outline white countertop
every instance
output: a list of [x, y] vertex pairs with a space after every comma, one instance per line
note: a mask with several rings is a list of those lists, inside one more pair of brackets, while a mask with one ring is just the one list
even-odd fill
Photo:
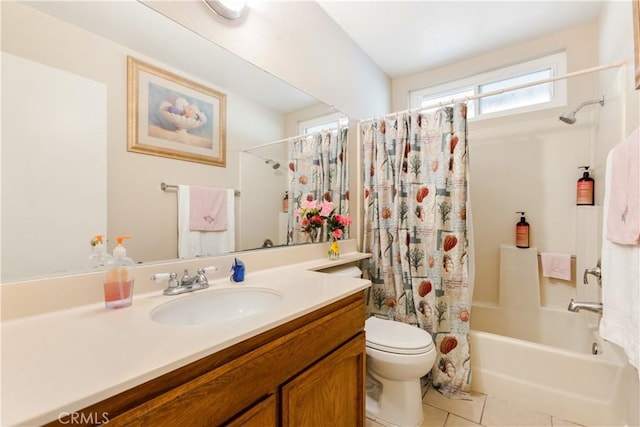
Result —
[[[369, 287], [370, 281], [310, 271], [327, 265], [323, 262], [313, 261], [254, 272], [248, 272], [244, 282], [236, 284], [226, 279], [211, 280], [209, 289], [172, 297], [162, 295], [161, 290], [134, 296], [132, 307], [116, 310], [106, 310], [102, 302], [2, 322], [2, 425], [37, 425], [57, 419], [60, 415], [81, 409], [268, 330]], [[171, 300], [225, 288], [256, 287], [275, 289], [284, 296], [274, 311], [256, 315], [250, 318], [218, 325], [175, 326], [159, 324], [149, 319], [149, 314], [154, 308]], [[350, 261], [346, 253], [341, 262]]]

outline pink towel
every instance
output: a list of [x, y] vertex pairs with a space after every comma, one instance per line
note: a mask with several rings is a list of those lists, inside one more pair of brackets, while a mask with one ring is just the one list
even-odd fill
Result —
[[613, 148], [612, 153], [610, 177], [611, 177], [608, 208], [607, 229], [606, 235], [608, 240], [614, 243], [626, 245], [638, 245], [640, 236], [640, 128], [637, 128], [626, 141]]
[[555, 278], [570, 281], [571, 279], [571, 256], [568, 254], [546, 253], [541, 253], [542, 274], [545, 277]]
[[190, 228], [191, 231], [225, 231], [227, 228], [227, 190], [203, 187], [189, 186], [189, 192], [190, 204], [189, 208]]

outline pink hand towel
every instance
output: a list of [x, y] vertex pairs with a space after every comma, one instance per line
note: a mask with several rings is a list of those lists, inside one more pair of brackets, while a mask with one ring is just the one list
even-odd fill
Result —
[[191, 231], [225, 231], [227, 228], [227, 190], [213, 188], [190, 186], [189, 191], [190, 202], [189, 211], [189, 223]]
[[611, 181], [608, 187], [610, 190], [608, 208], [607, 228], [606, 237], [610, 242], [626, 245], [638, 245], [640, 236], [640, 128], [637, 128], [626, 141], [613, 148], [612, 153], [610, 177]]
[[571, 281], [571, 256], [568, 254], [546, 253], [541, 253], [542, 274], [545, 277], [555, 278], [568, 281]]

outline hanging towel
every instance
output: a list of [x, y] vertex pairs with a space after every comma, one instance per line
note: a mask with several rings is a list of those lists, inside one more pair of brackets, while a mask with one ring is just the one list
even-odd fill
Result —
[[226, 214], [227, 220], [227, 227], [226, 231], [214, 232], [190, 231], [190, 190], [189, 186], [183, 185], [178, 185], [178, 257], [182, 259], [204, 256], [209, 256], [235, 251], [235, 235], [234, 230], [235, 226], [234, 207], [234, 191], [231, 189], [225, 189], [227, 210]]
[[571, 280], [571, 257], [569, 254], [549, 253], [542, 252], [541, 255], [542, 273], [543, 277], [557, 278], [558, 279], [569, 281]]
[[[602, 242], [601, 264], [602, 274], [602, 294], [603, 312], [599, 327], [600, 335], [605, 339], [618, 345], [623, 348], [631, 364], [638, 369], [640, 364], [640, 319], [639, 315], [640, 299], [640, 246], [631, 246], [616, 244], [603, 237]], [[610, 192], [612, 170], [612, 152], [607, 159], [604, 202], [603, 207], [603, 234], [606, 233]]]
[[189, 223], [191, 231], [225, 231], [227, 228], [227, 190], [223, 189], [193, 186], [189, 186], [190, 207]]
[[609, 215], [606, 223], [607, 227], [606, 238], [612, 242], [627, 245], [638, 245], [640, 236], [640, 128], [637, 128], [626, 141], [616, 146], [612, 151], [610, 195], [608, 202]]

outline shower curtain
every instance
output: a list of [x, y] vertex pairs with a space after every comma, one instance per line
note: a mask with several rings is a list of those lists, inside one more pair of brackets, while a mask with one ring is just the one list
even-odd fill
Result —
[[[302, 243], [309, 242], [309, 237], [302, 231], [298, 217], [294, 213], [301, 205], [303, 200], [329, 201], [334, 203], [336, 213], [343, 215], [348, 215], [348, 200], [349, 196], [347, 151], [348, 127], [344, 126], [337, 129], [326, 131], [322, 131], [289, 140], [288, 155], [289, 162], [288, 167], [289, 180], [288, 191], [289, 196], [288, 225], [288, 244]], [[328, 239], [326, 232], [321, 232], [317, 241], [324, 241]], [[349, 239], [348, 228], [342, 238]]]
[[364, 251], [373, 254], [365, 269], [372, 283], [368, 298], [369, 311], [373, 315], [415, 325], [431, 333], [437, 352], [436, 360], [431, 373], [433, 385], [445, 396], [469, 399], [471, 374], [469, 350], [469, 321], [471, 299], [467, 229], [468, 176], [466, 104], [457, 104], [426, 113], [407, 112], [361, 122], [364, 159]]

